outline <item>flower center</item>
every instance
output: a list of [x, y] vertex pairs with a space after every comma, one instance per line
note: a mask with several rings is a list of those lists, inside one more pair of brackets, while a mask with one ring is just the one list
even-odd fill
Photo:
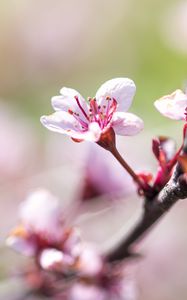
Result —
[[112, 118], [113, 114], [116, 109], [117, 103], [115, 99], [111, 99], [110, 97], [106, 97], [106, 104], [100, 105], [98, 105], [95, 98], [89, 100], [90, 104], [89, 114], [90, 122], [97, 122], [99, 125], [101, 129], [102, 129], [108, 125]]
[[[89, 98], [89, 113], [86, 113], [79, 100], [77, 96], [75, 96], [75, 99], [79, 108], [82, 113], [82, 118], [79, 113], [75, 112], [70, 109], [67, 111], [77, 120], [81, 127], [83, 132], [89, 129], [88, 128], [89, 123], [93, 122], [97, 122], [102, 130], [103, 129], [110, 123], [110, 122], [115, 111], [117, 106], [117, 102], [114, 98], [106, 97], [103, 105], [98, 105], [96, 99], [94, 98]], [[83, 115], [86, 119], [86, 121], [84, 120], [83, 119]]]

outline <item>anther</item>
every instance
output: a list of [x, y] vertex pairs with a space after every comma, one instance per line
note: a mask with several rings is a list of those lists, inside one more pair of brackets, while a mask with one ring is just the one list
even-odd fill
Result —
[[111, 100], [111, 97], [107, 96], [106, 99], [107, 100]]
[[73, 111], [70, 109], [68, 109], [68, 113], [72, 115], [73, 115]]
[[187, 120], [187, 106], [185, 109], [185, 114], [184, 112], [186, 122]]

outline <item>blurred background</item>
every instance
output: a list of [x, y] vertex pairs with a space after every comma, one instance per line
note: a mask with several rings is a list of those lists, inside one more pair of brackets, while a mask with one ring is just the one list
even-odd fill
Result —
[[[119, 150], [137, 170], [155, 170], [156, 165], [151, 153], [151, 138], [155, 135], [170, 135], [177, 140], [178, 146], [182, 138], [182, 125], [164, 118], [153, 107], [154, 100], [179, 88], [186, 89], [187, 77], [187, 1], [165, 0], [76, 0], [26, 0], [1, 0], [0, 7], [0, 205], [0, 236], [1, 242], [0, 277], [3, 281], [19, 262], [18, 256], [4, 247], [4, 239], [17, 219], [18, 205], [32, 189], [39, 187], [48, 188], [60, 198], [65, 206], [70, 201], [76, 201], [75, 197], [85, 179], [85, 173], [90, 162], [90, 144], [75, 144], [66, 137], [49, 132], [41, 126], [39, 119], [41, 115], [51, 113], [50, 97], [58, 94], [61, 87], [65, 86], [75, 88], [85, 97], [94, 96], [97, 89], [104, 81], [116, 77], [128, 77], [134, 80], [138, 89], [131, 110], [145, 120], [145, 130], [138, 137], [118, 139]], [[145, 259], [136, 265], [136, 279], [139, 292], [139, 299], [166, 300], [187, 299], [187, 266], [186, 259], [187, 247], [185, 210], [186, 206], [185, 202], [177, 205], [159, 225], [142, 246]], [[85, 218], [81, 223], [86, 236], [97, 242], [112, 237], [127, 220], [134, 218], [139, 214], [140, 201], [129, 192], [129, 177], [124, 188], [124, 197], [119, 201], [110, 201], [100, 202], [91, 209], [97, 214], [89, 219], [90, 227]], [[93, 229], [98, 222], [98, 218], [106, 224], [106, 230], [99, 238]], [[107, 229], [112, 217], [116, 220], [116, 224], [112, 230]], [[107, 163], [113, 163], [110, 156]], [[116, 175], [122, 171], [119, 166]], [[104, 209], [98, 217], [97, 212]], [[151, 287], [154, 283], [154, 291]]]

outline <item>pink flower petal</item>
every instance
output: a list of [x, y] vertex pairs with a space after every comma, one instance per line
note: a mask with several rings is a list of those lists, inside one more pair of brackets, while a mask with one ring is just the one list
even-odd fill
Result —
[[187, 95], [182, 92], [182, 91], [178, 89], [176, 91], [169, 95], [167, 95], [155, 101], [154, 105], [161, 114], [172, 119], [179, 120], [184, 120], [185, 118], [185, 110], [187, 107]]
[[99, 140], [101, 134], [101, 130], [98, 123], [94, 122], [90, 123], [87, 129], [83, 131], [83, 128], [82, 128], [80, 123], [70, 114], [66, 112], [62, 111], [58, 111], [51, 115], [47, 116], [42, 116], [40, 120], [43, 125], [50, 130], [53, 131], [60, 133], [65, 134], [75, 139], [81, 140], [85, 140], [95, 142]]
[[118, 112], [114, 113], [111, 124], [116, 134], [121, 135], [128, 136], [135, 135], [141, 131], [143, 129], [144, 125], [143, 121], [140, 118], [133, 114], [131, 113]]
[[76, 228], [74, 228], [68, 238], [65, 242], [63, 247], [64, 251], [73, 257], [76, 258], [81, 254], [82, 248], [82, 243], [80, 231]]
[[84, 132], [73, 132], [72, 130], [71, 134], [69, 134], [72, 138], [80, 140], [84, 140], [92, 142], [97, 142], [99, 139], [101, 135], [102, 131], [98, 123], [96, 122], [91, 122], [88, 127], [88, 130]]
[[39, 189], [29, 195], [25, 201], [21, 203], [20, 208], [20, 216], [22, 223], [28, 231], [33, 232], [37, 234], [44, 233], [53, 239], [58, 237], [60, 234], [60, 230], [61, 228], [60, 223], [61, 217], [59, 208], [60, 208], [58, 201], [53, 195], [46, 190]]
[[89, 124], [89, 129], [86, 135], [86, 132], [85, 135], [85, 140], [94, 141], [92, 142], [97, 142], [99, 139], [102, 131], [98, 123], [94, 122], [93, 122]]
[[[87, 121], [87, 119], [84, 114], [83, 111], [88, 115], [89, 114], [88, 110], [88, 106], [86, 102], [82, 96], [76, 90], [69, 88], [64, 87], [60, 90], [61, 96], [56, 96], [51, 98], [52, 105], [55, 110], [60, 110], [68, 112], [68, 110], [70, 110], [74, 112], [79, 114], [79, 115], [83, 121]], [[76, 99], [74, 98], [77, 97], [78, 101], [78, 103]]]
[[136, 87], [134, 83], [131, 79], [125, 78], [115, 78], [105, 82], [98, 90], [96, 94], [96, 98], [99, 105], [107, 105], [106, 97], [114, 98], [117, 102], [118, 103], [117, 110], [118, 111], [127, 111], [131, 105], [136, 89]]
[[81, 127], [78, 121], [70, 114], [66, 112], [62, 111], [58, 111], [48, 116], [42, 116], [40, 120], [43, 125], [50, 130], [53, 131], [60, 133], [66, 134], [70, 136], [71, 136], [71, 132], [77, 131], [81, 130]]
[[107, 296], [104, 290], [104, 289], [101, 288], [96, 286], [82, 283], [75, 283], [72, 287], [69, 294], [69, 300], [110, 300]]
[[80, 256], [79, 261], [80, 268], [79, 270], [81, 274], [88, 276], [95, 276], [99, 274], [100, 273], [103, 266], [103, 263], [101, 257], [97, 251], [88, 245], [85, 245]]
[[6, 241], [6, 245], [9, 247], [10, 247], [15, 250], [15, 251], [20, 253], [26, 256], [31, 256], [35, 255], [36, 249], [35, 244], [28, 240], [22, 237], [14, 235], [10, 235], [7, 239]]

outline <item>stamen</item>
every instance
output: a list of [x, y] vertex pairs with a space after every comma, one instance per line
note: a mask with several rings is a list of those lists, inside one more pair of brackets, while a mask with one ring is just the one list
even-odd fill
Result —
[[108, 103], [106, 111], [106, 120], [104, 126], [105, 126], [111, 121], [113, 114], [116, 110], [117, 104], [117, 102], [114, 98], [110, 100], [112, 100], [112, 104], [111, 102], [109, 106], [109, 101]]
[[70, 109], [68, 109], [68, 113], [72, 115], [75, 113]]
[[[109, 113], [110, 103], [109, 101], [107, 102], [107, 107], [106, 107], [106, 116], [108, 116], [108, 113]], [[106, 99], [107, 100], [107, 98]], [[108, 100], [109, 100], [109, 99]]]
[[78, 117], [74, 114], [73, 113], [74, 118], [78, 121], [82, 128], [83, 126], [85, 130], [86, 129], [88, 128], [88, 124], [81, 119], [82, 118]]
[[185, 109], [185, 114], [184, 112], [185, 118], [186, 123], [187, 121], [187, 106]]
[[88, 121], [89, 121], [89, 118], [85, 111], [81, 105], [77, 96], [74, 97], [80, 109]]
[[95, 98], [93, 98], [90, 102], [90, 109], [92, 109], [94, 120], [95, 121], [97, 121], [97, 117], [99, 110], [98, 112], [98, 108], [97, 103]]
[[[70, 109], [68, 109], [68, 113], [74, 117], [78, 122], [81, 126], [82, 128], [87, 129], [88, 128], [88, 124], [82, 120], [79, 116], [79, 114], [74, 112]], [[77, 127], [76, 125], [75, 127]]]

